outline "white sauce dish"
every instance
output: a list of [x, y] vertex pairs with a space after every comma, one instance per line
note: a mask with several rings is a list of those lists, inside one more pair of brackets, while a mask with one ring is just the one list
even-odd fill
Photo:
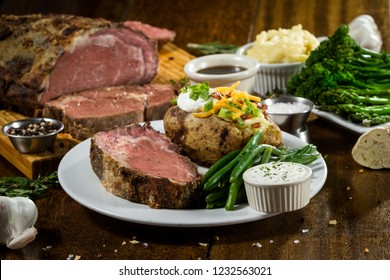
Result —
[[272, 162], [255, 166], [247, 170], [243, 175], [244, 182], [249, 206], [255, 210], [268, 213], [275, 212], [284, 212], [293, 211], [305, 207], [310, 201], [310, 191], [312, 171], [308, 166], [302, 164], [289, 162]]

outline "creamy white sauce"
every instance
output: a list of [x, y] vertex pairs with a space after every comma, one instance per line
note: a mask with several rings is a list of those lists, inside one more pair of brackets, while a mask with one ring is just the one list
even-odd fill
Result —
[[[206, 102], [207, 101], [200, 98], [196, 99], [198, 100], [194, 100], [190, 98], [190, 92], [186, 91], [188, 92], [181, 92], [178, 97], [177, 99], [177, 103], [178, 107], [184, 111], [189, 112], [200, 112], [203, 106]], [[210, 88], [209, 93], [213, 93], [213, 89]]]
[[274, 162], [270, 163], [259, 165], [247, 170], [245, 173], [244, 179], [248, 181], [252, 184], [275, 184], [288, 183], [300, 181], [305, 180], [310, 173], [310, 169], [307, 167], [301, 164], [285, 162]]

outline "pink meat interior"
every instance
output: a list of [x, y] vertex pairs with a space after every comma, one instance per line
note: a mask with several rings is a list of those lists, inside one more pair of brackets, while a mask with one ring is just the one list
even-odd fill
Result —
[[120, 88], [108, 88], [96, 91], [94, 90], [81, 92], [78, 98], [71, 98], [63, 101], [64, 106], [64, 110], [69, 118], [73, 119], [86, 118], [90, 118], [91, 116], [100, 117], [113, 117], [117, 115], [122, 115], [126, 113], [131, 114], [129, 113], [139, 112], [140, 119], [135, 119], [134, 122], [139, 122], [143, 121], [144, 101], [145, 98], [139, 94], [128, 94]]
[[137, 84], [148, 83], [153, 79], [157, 72], [156, 60], [158, 59], [155, 50], [156, 46], [138, 33], [126, 28], [118, 28], [99, 31], [75, 44], [75, 47], [66, 51], [58, 60], [54, 69], [50, 75], [48, 90], [43, 94], [40, 102], [43, 104], [49, 100], [57, 98], [63, 94], [81, 91], [87, 89], [128, 84]]
[[197, 175], [196, 167], [188, 158], [183, 156], [178, 153], [171, 142], [165, 137], [152, 129], [145, 129], [145, 127], [137, 126], [139, 127], [122, 127], [102, 133], [95, 134], [95, 140], [97, 144], [101, 149], [126, 166], [141, 173], [163, 178], [168, 178], [180, 182], [190, 182], [196, 179]]

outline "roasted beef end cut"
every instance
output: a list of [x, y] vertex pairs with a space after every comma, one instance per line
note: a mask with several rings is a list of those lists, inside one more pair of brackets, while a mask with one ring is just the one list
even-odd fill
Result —
[[181, 154], [179, 148], [166, 136], [156, 131], [148, 122], [143, 125], [135, 124], [116, 128], [106, 131], [97, 133], [91, 140], [90, 157], [92, 168], [107, 191], [115, 195], [133, 202], [145, 204], [152, 208], [189, 209], [201, 207], [202, 195], [201, 177], [198, 173], [196, 165], [187, 157]]
[[161, 28], [149, 25], [139, 21], [125, 21], [123, 24], [127, 27], [134, 29], [143, 33], [150, 38], [156, 40], [158, 43], [158, 47], [161, 48], [164, 44], [168, 42], [173, 41], [176, 36], [176, 32], [173, 31], [165, 28]]
[[69, 93], [95, 88], [128, 84], [143, 84], [150, 83], [157, 74], [158, 65], [157, 42], [143, 33], [121, 23], [114, 23], [104, 19], [95, 19], [70, 15], [47, 15], [36, 14], [23, 16], [9, 15], [0, 15], [0, 102], [25, 115], [32, 115], [48, 101]]
[[87, 90], [72, 94], [66, 95], [54, 100], [46, 102], [43, 111], [43, 116], [60, 120], [64, 123], [64, 131], [72, 135], [72, 137], [78, 140], [84, 140], [91, 137], [97, 132], [107, 130], [119, 126], [123, 126], [131, 124], [162, 119], [176, 96], [176, 89], [173, 85], [157, 84], [149, 84], [147, 85], [133, 85], [101, 88], [92, 90]]

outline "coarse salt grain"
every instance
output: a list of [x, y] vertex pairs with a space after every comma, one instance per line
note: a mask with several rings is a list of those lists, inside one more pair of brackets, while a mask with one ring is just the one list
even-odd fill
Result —
[[304, 112], [310, 110], [310, 106], [309, 105], [297, 102], [278, 102], [268, 106], [267, 111], [269, 113], [279, 113], [290, 114]]
[[255, 242], [257, 243], [252, 243], [252, 247], [262, 248], [262, 244], [259, 242]]

